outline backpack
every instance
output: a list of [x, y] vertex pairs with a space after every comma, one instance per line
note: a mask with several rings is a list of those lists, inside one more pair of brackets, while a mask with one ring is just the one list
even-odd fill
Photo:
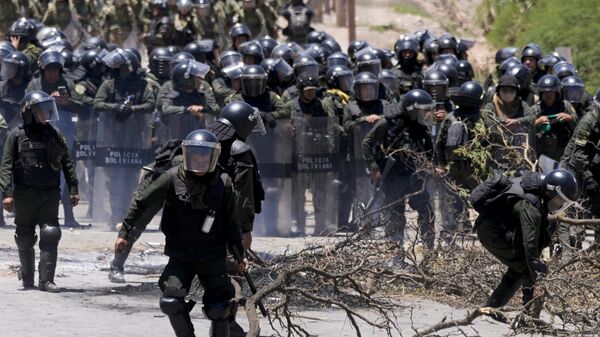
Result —
[[502, 174], [495, 174], [494, 176], [489, 178], [473, 189], [470, 197], [470, 201], [474, 209], [481, 215], [489, 215], [493, 213], [501, 212], [501, 197], [511, 188], [512, 184], [511, 180], [506, 176]]
[[144, 167], [144, 170], [148, 171], [153, 174], [157, 177], [161, 174], [169, 170], [174, 166], [173, 159], [176, 155], [182, 154], [182, 140], [176, 139], [170, 139], [164, 144], [155, 150], [154, 162]]

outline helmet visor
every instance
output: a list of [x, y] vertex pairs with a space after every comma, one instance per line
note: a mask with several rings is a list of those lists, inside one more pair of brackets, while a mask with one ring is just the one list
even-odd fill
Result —
[[382, 77], [381, 79], [380, 77], [380, 81], [386, 88], [386, 89], [392, 92], [396, 95], [399, 95], [399, 83], [398, 78], [394, 77]]
[[563, 87], [562, 92], [563, 98], [571, 103], [582, 103], [583, 99], [584, 92], [584, 88], [582, 87], [576, 87], [570, 86], [572, 87]]
[[448, 95], [448, 85], [440, 84], [424, 84], [424, 89], [430, 94], [434, 101], [439, 102], [445, 101], [447, 99]]
[[266, 80], [267, 80], [265, 76], [243, 76], [241, 81], [242, 85], [242, 94], [246, 96], [252, 97], [256, 97], [261, 95], [265, 92], [266, 88]]
[[300, 65], [296, 67], [296, 70], [297, 74], [306, 74], [306, 76], [315, 77], [319, 77], [319, 72], [320, 68], [318, 64], [308, 64], [304, 65]]
[[355, 93], [357, 97], [360, 101], [373, 101], [379, 99], [379, 87], [377, 82], [368, 82], [366, 83], [355, 83]]
[[379, 75], [381, 71], [381, 64], [379, 60], [374, 61], [366, 62], [365, 62], [358, 65], [357, 69], [357, 73], [365, 72], [369, 72], [375, 75], [375, 76], [379, 76]]
[[561, 190], [559, 186], [554, 190], [556, 193], [556, 195], [548, 201], [547, 207], [549, 212], [554, 215], [560, 214], [573, 205], [576, 201], [569, 199]]
[[254, 108], [254, 112], [247, 118], [251, 121], [256, 122], [255, 129], [256, 131], [260, 132], [261, 135], [266, 135], [267, 131], [263, 120], [258, 109]]
[[344, 58], [340, 57], [333, 57], [327, 59], [327, 69], [329, 69], [335, 66], [339, 66], [338, 65], [342, 66], [349, 67], [350, 64], [348, 60]]
[[240, 63], [242, 63], [242, 55], [238, 53], [231, 53], [222, 57], [220, 60], [222, 68], [225, 68], [229, 66], [236, 65]]
[[279, 61], [273, 68], [277, 75], [278, 79], [281, 83], [285, 83], [289, 82], [292, 78], [294, 73], [292, 67], [286, 62], [282, 59], [279, 59]]
[[220, 144], [202, 141], [184, 140], [182, 144], [184, 169], [188, 171], [200, 173], [205, 173], [212, 172], [215, 170], [221, 150]]
[[410, 120], [417, 121], [421, 124], [427, 126], [432, 125], [433, 119], [433, 111], [435, 107], [435, 104], [414, 104], [406, 108], [408, 117]]
[[338, 76], [338, 82], [339, 90], [348, 93], [352, 91], [352, 86], [354, 79], [352, 72], [345, 72], [347, 73], [343, 73]]
[[195, 61], [189, 61], [188, 66], [188, 67], [184, 76], [184, 77], [188, 78], [191, 76], [200, 78], [204, 78], [209, 71], [210, 71], [210, 67], [206, 64]]
[[59, 119], [57, 108], [54, 99], [48, 97], [48, 99], [41, 101], [31, 105], [32, 114], [36, 122], [41, 123], [46, 123], [54, 121], [58, 121]]
[[0, 74], [0, 78], [3, 80], [9, 80], [14, 78], [17, 76], [19, 69], [19, 65], [15, 63], [6, 61], [2, 63], [2, 68]]

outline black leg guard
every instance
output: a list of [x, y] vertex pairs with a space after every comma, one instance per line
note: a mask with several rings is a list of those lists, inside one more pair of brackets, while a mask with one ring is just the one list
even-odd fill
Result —
[[[163, 294], [159, 302], [161, 310], [164, 313], [169, 317], [170, 322], [177, 337], [195, 337], [193, 324], [192, 323], [183, 298], [181, 297], [171, 297]], [[167, 293], [168, 289], [164, 292]]]
[[24, 288], [31, 288], [34, 286], [35, 264], [35, 253], [34, 246], [37, 240], [37, 236], [35, 235], [33, 236], [21, 237], [15, 234], [14, 236], [18, 249], [20, 264], [21, 266], [19, 274], [19, 278], [22, 282]]
[[514, 295], [521, 285], [521, 276], [514, 273], [509, 270], [503, 276], [499, 284], [495, 289], [490, 297], [484, 305], [486, 307], [495, 307], [493, 308], [501, 307], [507, 304], [508, 302]]
[[61, 237], [61, 229], [55, 224], [42, 224], [40, 231], [40, 253], [39, 272], [40, 290], [55, 291], [58, 290], [54, 284], [54, 280], [57, 258], [57, 247]]
[[230, 333], [229, 337], [246, 337], [246, 333], [243, 329], [236, 321], [236, 317], [239, 305], [240, 304], [236, 301], [231, 301], [230, 304], [229, 328]]
[[211, 320], [211, 337], [230, 337], [230, 310], [229, 303], [222, 303], [216, 304], [206, 305], [203, 309], [205, 314], [207, 318]]

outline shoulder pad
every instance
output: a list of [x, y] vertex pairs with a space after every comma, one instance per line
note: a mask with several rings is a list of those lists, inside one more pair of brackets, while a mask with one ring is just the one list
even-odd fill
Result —
[[251, 147], [247, 144], [240, 140], [235, 140], [232, 145], [231, 148], [231, 155], [234, 156], [251, 150]]

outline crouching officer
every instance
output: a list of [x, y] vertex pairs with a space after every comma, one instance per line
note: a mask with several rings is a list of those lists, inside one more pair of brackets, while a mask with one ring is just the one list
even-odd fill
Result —
[[37, 240], [35, 226], [40, 225], [40, 237], [39, 290], [54, 292], [59, 290], [54, 282], [54, 278], [57, 259], [57, 246], [62, 234], [58, 224], [58, 210], [60, 198], [60, 171], [64, 173], [69, 189], [71, 202], [74, 207], [78, 202], [78, 183], [72, 157], [62, 132], [51, 125], [50, 121], [57, 120], [58, 114], [54, 98], [41, 91], [32, 91], [25, 96], [21, 103], [21, 116], [24, 124], [9, 133], [4, 148], [2, 164], [0, 168], [0, 188], [4, 194], [3, 207], [11, 213], [14, 209], [16, 229], [15, 240], [18, 248], [21, 267], [19, 276], [25, 289], [33, 288], [35, 268], [34, 264], [35, 256], [34, 246]]
[[[197, 275], [204, 288], [203, 302], [205, 315], [212, 321], [212, 335], [216, 337], [229, 336], [230, 301], [234, 294], [234, 289], [225, 269], [227, 246], [234, 247], [243, 252], [241, 229], [235, 215], [235, 196], [230, 179], [217, 168], [221, 147], [216, 136], [207, 130], [195, 130], [188, 135], [182, 143], [183, 163], [165, 172], [133, 200], [115, 244], [115, 251], [122, 251], [126, 245], [133, 226], [149, 205], [164, 201], [163, 215], [160, 228], [166, 236], [165, 255], [169, 256], [169, 261], [159, 280], [159, 285], [163, 293], [160, 299], [160, 308], [169, 318], [176, 336], [195, 336], [187, 304], [184, 299], [190, 288], [193, 278]], [[247, 270], [247, 259], [237, 266], [240, 271]]]
[[483, 246], [499, 260], [508, 267], [500, 282], [487, 301], [484, 306], [489, 307], [503, 307], [522, 285], [523, 306], [534, 298], [534, 287], [539, 276], [548, 273], [548, 268], [540, 258], [541, 251], [550, 245], [553, 230], [547, 218], [549, 213], [558, 215], [578, 199], [578, 184], [572, 173], [559, 168], [546, 174], [524, 171], [522, 177], [510, 179], [502, 175], [496, 175], [476, 187], [471, 194], [471, 201], [474, 207], [480, 214], [476, 222], [477, 235]]

